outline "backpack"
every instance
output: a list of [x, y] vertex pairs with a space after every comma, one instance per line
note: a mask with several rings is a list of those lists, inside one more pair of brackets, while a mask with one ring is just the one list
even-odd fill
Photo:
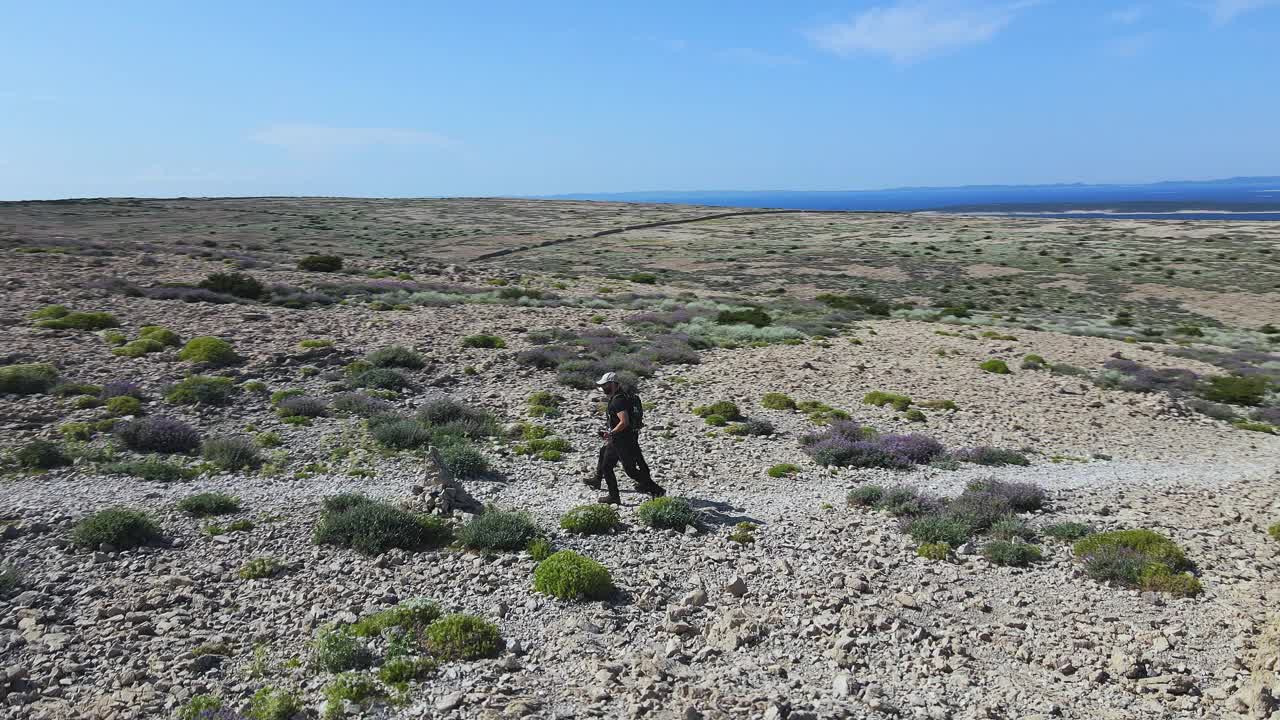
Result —
[[633, 390], [624, 391], [624, 396], [627, 401], [628, 408], [627, 408], [629, 424], [632, 429], [638, 432], [645, 426], [643, 421], [644, 411], [643, 404], [638, 393]]

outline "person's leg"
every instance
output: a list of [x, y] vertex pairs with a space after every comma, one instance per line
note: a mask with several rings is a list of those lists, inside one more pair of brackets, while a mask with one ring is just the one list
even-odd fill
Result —
[[624, 471], [630, 477], [634, 480], [639, 491], [657, 497], [665, 494], [665, 490], [652, 480], [651, 473], [637, 440], [632, 440], [618, 445], [618, 451]]
[[594, 490], [599, 490], [605, 473], [606, 459], [608, 451], [608, 444], [603, 444], [598, 452], [597, 465], [593, 476], [590, 480], [584, 479], [583, 483]]
[[608, 489], [608, 494], [600, 498], [598, 502], [612, 504], [621, 504], [621, 499], [614, 468], [619, 461], [619, 456], [612, 444], [607, 444], [602, 448], [598, 469]]

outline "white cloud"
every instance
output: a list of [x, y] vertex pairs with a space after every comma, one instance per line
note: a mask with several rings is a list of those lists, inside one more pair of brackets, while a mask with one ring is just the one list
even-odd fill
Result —
[[908, 63], [958, 48], [980, 44], [989, 40], [1011, 23], [1019, 11], [1038, 4], [1038, 0], [998, 4], [964, 2], [960, 0], [900, 0], [893, 5], [874, 7], [855, 16], [850, 22], [832, 24], [811, 32], [811, 39], [820, 48], [838, 54], [868, 53], [887, 56], [899, 63]]
[[1280, 5], [1280, 0], [1215, 0], [1210, 8], [1215, 24], [1222, 25], [1229, 23], [1241, 14], [1266, 7]]
[[456, 142], [443, 135], [421, 130], [397, 128], [354, 128], [334, 127], [304, 124], [276, 124], [258, 130], [251, 134], [251, 138], [260, 143], [276, 146], [295, 151], [322, 151], [380, 146], [424, 146], [442, 148], [453, 146]]
[[1108, 15], [1109, 21], [1116, 24], [1128, 25], [1135, 24], [1146, 16], [1147, 12], [1147, 7], [1139, 5], [1114, 11]]

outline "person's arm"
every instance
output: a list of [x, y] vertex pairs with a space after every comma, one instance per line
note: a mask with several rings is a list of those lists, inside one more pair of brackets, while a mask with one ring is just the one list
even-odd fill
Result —
[[617, 413], [618, 424], [610, 431], [615, 434], [625, 431], [629, 426], [629, 416], [626, 410]]

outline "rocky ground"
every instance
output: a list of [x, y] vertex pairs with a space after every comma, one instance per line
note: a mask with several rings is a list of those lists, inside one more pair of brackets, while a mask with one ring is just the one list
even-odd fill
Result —
[[[576, 446], [559, 464], [517, 456], [507, 440], [487, 443], [496, 473], [464, 486], [479, 501], [532, 514], [559, 547], [575, 549], [608, 566], [620, 591], [609, 601], [565, 604], [532, 591], [533, 560], [523, 553], [483, 556], [452, 549], [371, 557], [310, 542], [322, 496], [356, 491], [422, 508], [436, 473], [425, 457], [374, 452], [358, 419], [332, 417], [298, 428], [280, 423], [265, 400], [226, 408], [172, 408], [154, 399], [146, 409], [188, 419], [209, 433], [272, 429], [284, 436], [289, 465], [280, 476], [221, 472], [170, 485], [96, 474], [89, 464], [0, 480], [0, 557], [21, 570], [23, 585], [0, 601], [0, 719], [171, 717], [192, 695], [213, 692], [238, 705], [264, 684], [293, 689], [316, 711], [327, 676], [308, 667], [308, 644], [316, 628], [420, 596], [497, 622], [507, 645], [498, 659], [450, 664], [414, 686], [405, 704], [349, 710], [352, 716], [399, 718], [574, 717], [779, 718], [1203, 718], [1272, 716], [1276, 634], [1266, 624], [1279, 595], [1280, 547], [1264, 530], [1280, 518], [1280, 439], [1193, 414], [1166, 397], [1098, 389], [1084, 379], [1037, 372], [983, 373], [978, 361], [1034, 353], [1096, 372], [1114, 351], [1154, 367], [1212, 368], [1129, 343], [1024, 330], [1012, 341], [936, 334], [945, 325], [878, 319], [824, 343], [706, 351], [697, 366], [664, 368], [643, 386], [647, 410], [646, 453], [659, 481], [702, 511], [702, 526], [681, 531], [645, 529], [633, 516], [641, 495], [624, 494], [623, 531], [584, 539], [558, 530], [559, 516], [597, 495], [580, 483], [594, 463], [597, 396], [554, 386], [554, 375], [515, 364], [527, 328], [621, 326], [626, 311], [469, 305], [380, 314], [356, 305], [309, 311], [167, 302], [80, 289], [75, 281], [93, 270], [74, 259], [41, 256], [8, 266], [3, 314], [8, 362], [46, 360], [86, 383], [129, 377], [155, 392], [188, 371], [171, 351], [136, 359], [117, 358], [91, 333], [32, 329], [26, 313], [51, 302], [115, 313], [127, 330], [158, 322], [186, 337], [205, 334], [227, 338], [247, 358], [234, 375], [325, 395], [328, 382], [298, 376], [304, 364], [327, 369], [392, 343], [411, 345], [432, 360], [397, 403], [407, 410], [442, 392], [485, 407], [507, 422], [522, 420], [529, 393], [552, 388], [567, 396], [563, 416], [543, 421]], [[862, 483], [905, 484], [952, 496], [975, 478], [1029, 481], [1049, 490], [1051, 502], [1032, 524], [1081, 519], [1101, 529], [1147, 527], [1172, 536], [1195, 562], [1206, 592], [1187, 600], [1103, 586], [1086, 577], [1067, 545], [1044, 540], [1045, 560], [1025, 569], [998, 567], [972, 553], [953, 563], [921, 559], [893, 518], [845, 505], [847, 490]], [[831, 471], [812, 464], [796, 441], [815, 427], [803, 414], [761, 408], [760, 395], [773, 391], [828, 403], [881, 430], [924, 432], [953, 447], [982, 444], [1030, 450], [1031, 467]], [[123, 553], [75, 548], [67, 540], [74, 521], [112, 504], [150, 511], [172, 543]], [[98, 413], [49, 396], [4, 396], [0, 424], [12, 444]], [[211, 489], [237, 494], [254, 530], [211, 537], [174, 506], [184, 496]], [[710, 429], [689, 411], [696, 405], [727, 398], [777, 426], [773, 436], [736, 438]], [[957, 402], [956, 411], [930, 411], [923, 426], [860, 401], [872, 389]], [[242, 581], [236, 572], [249, 558], [280, 559], [288, 570], [275, 578]], [[216, 266], [184, 258], [184, 265], [142, 270], [122, 262], [112, 271], [198, 277]], [[461, 349], [460, 338], [480, 331], [507, 338], [505, 350]], [[728, 533], [742, 520], [758, 524], [752, 544], [731, 543]], [[334, 338], [333, 351], [301, 353], [299, 339]], [[776, 480], [764, 471], [779, 461], [801, 465], [801, 473]], [[194, 657], [193, 649], [224, 642], [228, 653]]]

